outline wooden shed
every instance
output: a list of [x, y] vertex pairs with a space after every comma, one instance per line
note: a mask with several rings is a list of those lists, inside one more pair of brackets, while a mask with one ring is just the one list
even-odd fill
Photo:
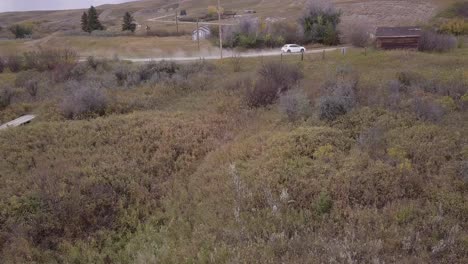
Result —
[[421, 28], [417, 27], [378, 27], [376, 33], [376, 42], [377, 48], [386, 49], [417, 49], [418, 47], [422, 32]]

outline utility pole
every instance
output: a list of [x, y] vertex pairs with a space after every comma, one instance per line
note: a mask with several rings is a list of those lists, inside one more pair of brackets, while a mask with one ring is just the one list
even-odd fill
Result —
[[218, 0], [218, 5], [217, 10], [218, 8], [218, 15], [219, 29], [219, 33], [220, 51], [220, 58], [223, 59], [223, 45], [222, 34], [221, 17], [221, 11], [220, 0]]

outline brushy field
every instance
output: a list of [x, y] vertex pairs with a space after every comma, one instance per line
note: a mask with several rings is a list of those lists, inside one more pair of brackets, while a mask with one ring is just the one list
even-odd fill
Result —
[[339, 53], [307, 55], [302, 63], [297, 55], [278, 57], [247, 59], [233, 58], [214, 63], [202, 62], [178, 65], [168, 62], [137, 65], [121, 61], [92, 59], [78, 64], [71, 60], [56, 60], [61, 65], [42, 67], [40, 54], [15, 74], [6, 69], [0, 76], [0, 124], [26, 113], [38, 113], [38, 119], [26, 126], [0, 131], [0, 258], [2, 263], [466, 263], [468, 259], [468, 82], [468, 49], [462, 48], [449, 53], [389, 52], [353, 49], [344, 56]]

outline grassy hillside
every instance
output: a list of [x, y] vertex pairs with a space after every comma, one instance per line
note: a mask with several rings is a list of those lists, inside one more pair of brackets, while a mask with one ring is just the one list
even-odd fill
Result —
[[[107, 28], [107, 32], [103, 32], [90, 36], [80, 31], [80, 17], [84, 10], [0, 13], [0, 24], [4, 29], [0, 36], [12, 38], [7, 29], [9, 25], [25, 23], [34, 27], [33, 40], [0, 40], [0, 56], [19, 52], [47, 47], [53, 47], [72, 48], [80, 52], [82, 56], [93, 55], [112, 57], [115, 53], [125, 57], [161, 57], [179, 55], [196, 52], [196, 43], [190, 42], [190, 36], [163, 38], [159, 37], [137, 38], [126, 36], [115, 36], [120, 33], [122, 16], [127, 11], [132, 12], [139, 25], [136, 34], [146, 36], [146, 24], [153, 30], [175, 32], [176, 28], [174, 24], [176, 8], [186, 10], [189, 17], [196, 17], [207, 13], [208, 6], [217, 4], [215, 0], [199, 0], [181, 1], [179, 6], [172, 1], [164, 0], [139, 1], [115, 5], [106, 5], [98, 7], [101, 21]], [[335, 5], [343, 11], [342, 22], [343, 32], [356, 22], [364, 22], [370, 26], [417, 25], [426, 23], [436, 14], [448, 6], [452, 1], [423, 0], [409, 1], [392, 0], [378, 1], [365, 0], [359, 1], [335, 0]], [[233, 11], [242, 17], [257, 17], [270, 20], [277, 20], [296, 21], [304, 9], [306, 0], [272, 0], [266, 1], [254, 0], [221, 1], [224, 9], [228, 11]], [[196, 28], [196, 24], [180, 24], [180, 30], [189, 33]], [[205, 55], [213, 51], [213, 45], [205, 41], [202, 46]], [[256, 14], [245, 14], [245, 10], [255, 10]], [[234, 23], [233, 19], [227, 19], [224, 23]]]
[[[372, 51], [366, 57], [361, 50], [350, 50], [346, 57], [334, 52], [324, 59], [319, 55], [307, 55], [303, 63], [297, 56], [286, 56], [279, 68], [280, 57], [224, 60], [215, 64], [203, 63], [178, 65], [167, 63], [137, 65], [116, 61], [93, 61], [62, 66], [51, 70], [0, 74], [2, 100], [9, 92], [10, 102], [1, 104], [0, 124], [26, 112], [39, 115], [31, 125], [0, 131], [0, 259], [5, 263], [381, 263], [466, 263], [468, 259], [468, 147], [466, 133], [468, 129], [468, 49], [462, 48], [451, 53], [437, 54], [396, 51], [388, 52]], [[263, 107], [252, 105], [268, 98], [263, 75], [288, 89]], [[38, 89], [34, 94], [26, 78], [38, 81]], [[97, 97], [103, 108], [91, 108]], [[91, 97], [82, 96], [89, 90], [94, 91]]]

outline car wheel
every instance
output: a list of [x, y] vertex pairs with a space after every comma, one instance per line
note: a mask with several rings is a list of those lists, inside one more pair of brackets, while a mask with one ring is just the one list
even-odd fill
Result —
[[287, 53], [291, 53], [291, 50], [287, 50]]
[[301, 49], [301, 53], [304, 53], [306, 51], [303, 49]]

